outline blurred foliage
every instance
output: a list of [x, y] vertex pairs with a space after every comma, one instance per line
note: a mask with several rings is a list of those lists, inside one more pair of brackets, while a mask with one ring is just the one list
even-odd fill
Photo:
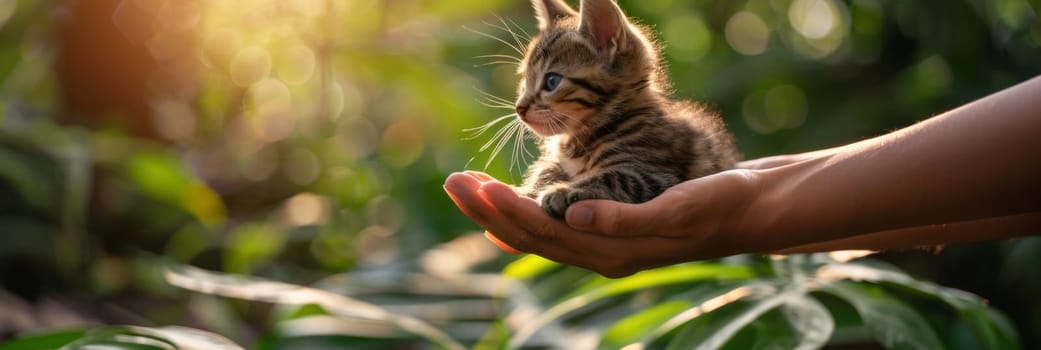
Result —
[[[259, 348], [338, 346], [344, 337], [281, 338], [274, 326], [293, 319], [330, 315], [331, 309], [312, 305], [295, 314], [236, 294], [227, 299], [175, 289], [164, 276], [166, 267], [181, 264], [305, 285], [350, 273], [352, 283], [360, 285], [414, 271], [435, 275], [500, 271], [510, 259], [468, 232], [478, 228], [456, 210], [439, 187], [448, 172], [484, 167], [492, 152], [479, 150], [489, 136], [468, 139], [464, 131], [505, 114], [480, 103], [485, 93], [511, 101], [516, 82], [514, 67], [487, 55], [513, 55], [506, 42], [535, 28], [528, 1], [168, 0], [0, 0], [0, 307], [13, 311], [0, 315], [0, 339], [25, 331], [108, 324], [183, 325], [206, 329]], [[705, 102], [724, 117], [747, 157], [804, 151], [853, 141], [912, 123], [1041, 73], [1041, 3], [1030, 0], [959, 1], [795, 0], [699, 1], [621, 1], [627, 13], [658, 30], [677, 96]], [[950, 249], [926, 258], [934, 268], [908, 267], [985, 297], [1012, 318], [1027, 349], [1041, 346], [1039, 243], [1037, 238]], [[954, 342], [996, 344], [978, 333], [966, 340], [947, 331], [1002, 325], [992, 308], [971, 317], [943, 297], [948, 290], [895, 289], [889, 281], [812, 294], [841, 325], [845, 316], [873, 308], [850, 300], [881, 303], [923, 319], [947, 348]], [[699, 286], [685, 299], [667, 300], [627, 317], [588, 318], [576, 324], [605, 331], [605, 339], [634, 339], [635, 333], [698, 303]], [[733, 318], [751, 321], [739, 334], [778, 331], [769, 327], [793, 319], [758, 303], [765, 299], [744, 300], [703, 322], [727, 326]], [[543, 279], [531, 286], [538, 303], [564, 299], [576, 279], [592, 279], [581, 270], [553, 267], [549, 278], [567, 289], [548, 294]], [[410, 294], [399, 288], [398, 294], [367, 291], [361, 301], [376, 305], [476, 296], [441, 292], [431, 299], [392, 298]], [[506, 181], [520, 181], [521, 172], [502, 154], [489, 162], [485, 170]], [[121, 328], [109, 333], [153, 337], [155, 330]], [[679, 331], [669, 336], [682, 344], [702, 335]], [[761, 278], [767, 262], [721, 268], [750, 268]], [[352, 334], [350, 344], [389, 345]], [[499, 340], [493, 332], [481, 342], [480, 333], [468, 341], [492, 344]], [[507, 331], [509, 319], [480, 324]], [[53, 337], [67, 341], [84, 333], [55, 332]], [[718, 270], [704, 285], [727, 283]], [[941, 302], [953, 305], [960, 321], [943, 321], [953, 312]], [[939, 299], [907, 307], [898, 305], [921, 299]], [[334, 283], [321, 289], [349, 293]], [[819, 306], [799, 309], [819, 317]], [[975, 277], [954, 275], [952, 271], [973, 271]], [[845, 334], [838, 325], [832, 340]], [[753, 309], [759, 317], [741, 318]]]
[[[988, 307], [975, 295], [917, 280], [889, 265], [871, 260], [848, 261], [868, 253], [851, 251], [826, 254], [798, 255], [768, 259], [741, 256], [725, 259], [719, 263], [689, 263], [647, 271], [623, 279], [611, 280], [571, 267], [562, 267], [534, 256], [525, 257], [507, 267], [504, 274], [527, 281], [538, 300], [547, 302], [547, 309], [531, 312], [512, 310], [516, 314], [537, 316], [522, 320], [513, 320], [516, 331], [500, 335], [514, 349], [537, 338], [549, 343], [551, 348], [563, 348], [586, 341], [601, 349], [617, 349], [623, 347], [681, 349], [757, 349], [788, 348], [811, 349], [826, 346], [864, 346], [875, 344], [890, 348], [936, 349], [945, 348], [979, 348], [1010, 349], [1019, 347], [1015, 332], [1004, 316]], [[517, 309], [541, 307], [518, 302]]]

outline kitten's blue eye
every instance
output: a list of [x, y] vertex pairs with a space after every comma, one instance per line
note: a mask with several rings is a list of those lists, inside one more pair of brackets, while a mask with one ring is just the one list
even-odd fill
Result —
[[544, 84], [543, 89], [546, 91], [553, 91], [558, 87], [561, 82], [563, 78], [561, 75], [554, 73], [547, 73], [544, 78]]

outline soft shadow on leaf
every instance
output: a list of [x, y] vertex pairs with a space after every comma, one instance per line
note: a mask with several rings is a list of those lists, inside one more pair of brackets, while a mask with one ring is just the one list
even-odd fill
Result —
[[191, 328], [172, 326], [154, 328], [133, 326], [113, 326], [93, 330], [89, 332], [82, 338], [61, 348], [61, 350], [115, 349], [201, 350], [243, 350], [244, 348], [217, 334]]

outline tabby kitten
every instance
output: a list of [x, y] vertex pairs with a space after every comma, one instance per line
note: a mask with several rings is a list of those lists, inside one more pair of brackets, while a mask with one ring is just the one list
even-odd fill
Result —
[[582, 0], [578, 14], [561, 0], [533, 0], [539, 31], [529, 43], [518, 73], [523, 77], [516, 106], [517, 115], [529, 129], [542, 138], [540, 158], [528, 168], [524, 185], [517, 190], [520, 194], [536, 199], [550, 215], [561, 219], [572, 202], [589, 199], [607, 199], [632, 203], [645, 202], [682, 181], [733, 168], [738, 156], [721, 120], [698, 105], [670, 99], [669, 84], [662, 68], [657, 47], [648, 37], [646, 28], [630, 22], [613, 0]]

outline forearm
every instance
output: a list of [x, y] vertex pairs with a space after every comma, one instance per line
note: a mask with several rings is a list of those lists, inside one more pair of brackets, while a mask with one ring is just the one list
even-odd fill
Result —
[[1041, 129], [1041, 77], [1029, 81], [899, 131], [841, 148], [835, 152], [776, 168], [754, 171], [761, 190], [755, 202], [742, 213], [733, 227], [737, 235], [749, 240], [758, 240], [764, 250], [774, 250], [817, 242], [836, 240], [867, 233], [1017, 214], [1041, 210]]
[[793, 247], [774, 252], [778, 254], [788, 254], [822, 252], [840, 250], [881, 250], [920, 247], [929, 247], [947, 244], [969, 243], [999, 239], [1004, 239], [1041, 234], [1041, 211], [1024, 214], [935, 225], [924, 226], [865, 234], [842, 239]]

